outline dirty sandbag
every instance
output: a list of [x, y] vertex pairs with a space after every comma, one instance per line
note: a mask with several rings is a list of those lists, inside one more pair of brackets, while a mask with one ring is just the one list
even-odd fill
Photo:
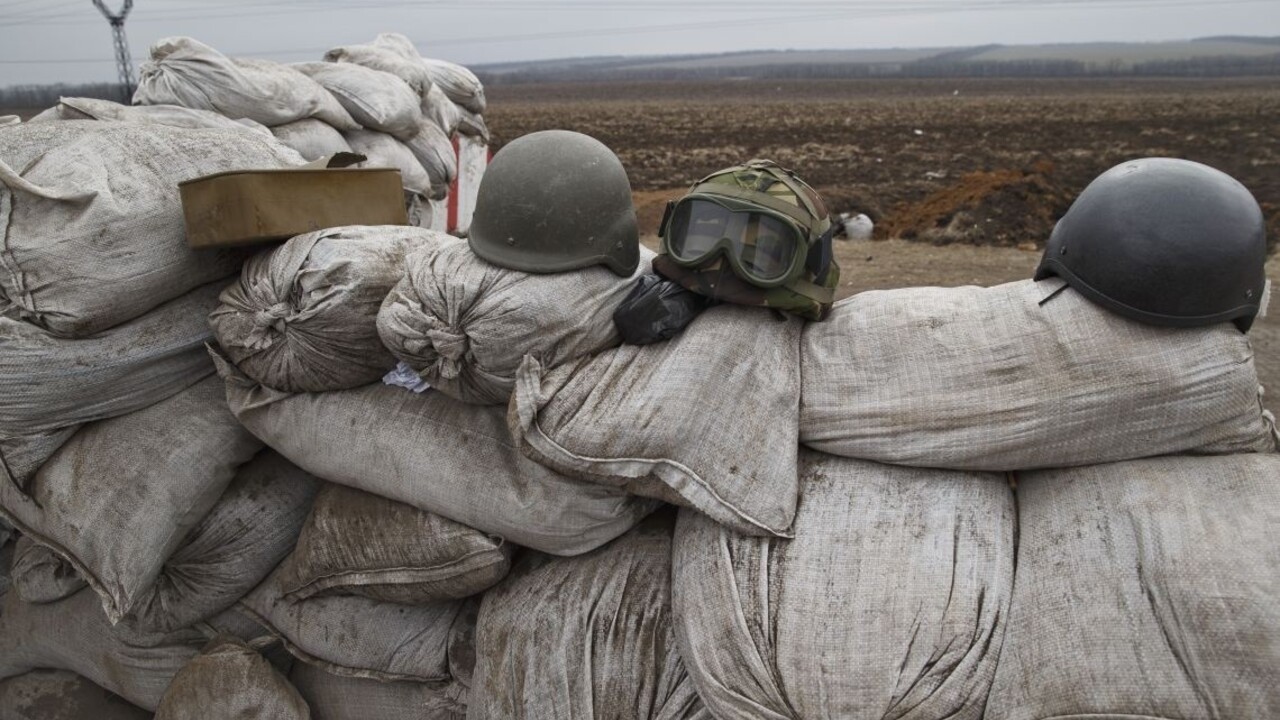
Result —
[[525, 356], [534, 356], [548, 369], [579, 357], [617, 346], [621, 341], [611, 315], [626, 296], [636, 278], [648, 272], [653, 253], [641, 247], [639, 265], [631, 277], [621, 277], [598, 265], [567, 272], [547, 274], [529, 273], [496, 266], [475, 255], [467, 244], [461, 243], [432, 254], [412, 257], [406, 265], [405, 275], [387, 297], [377, 319], [380, 338], [397, 359], [408, 363], [433, 387], [454, 398], [473, 404], [505, 404], [511, 395], [519, 365]]
[[22, 535], [15, 545], [11, 571], [13, 588], [26, 603], [44, 603], [53, 602], [69, 596], [87, 586], [87, 582], [76, 573], [73, 567], [53, 551], [32, 541], [30, 537]]
[[412, 605], [461, 598], [480, 593], [501, 580], [510, 568], [512, 545], [441, 516], [373, 494], [335, 484], [326, 484], [319, 494], [294, 548], [281, 570], [285, 596], [293, 600], [334, 595], [358, 595], [378, 600]]
[[213, 640], [183, 667], [174, 677], [157, 708], [154, 720], [204, 720], [208, 718], [267, 718], [285, 720], [310, 720], [311, 716], [307, 703], [292, 685], [256, 651], [237, 638], [222, 636]]
[[311, 117], [299, 120], [270, 128], [270, 132], [283, 144], [298, 152], [305, 160], [312, 161], [344, 152], [352, 152], [352, 148], [339, 131], [320, 120]]
[[421, 108], [421, 99], [408, 84], [393, 74], [350, 63], [316, 62], [295, 63], [291, 66], [314, 80], [335, 96], [357, 123], [366, 128], [390, 134], [401, 140], [407, 140], [417, 133], [424, 120]]
[[764, 309], [725, 304], [705, 310], [681, 334], [666, 342], [642, 346], [627, 345], [555, 367], [544, 366], [534, 355], [527, 356], [519, 370], [508, 418], [511, 435], [527, 456], [556, 471], [599, 484], [695, 508], [745, 534], [789, 535], [795, 512], [799, 481], [796, 470], [801, 374], [799, 355], [803, 320]]
[[324, 54], [323, 59], [328, 62], [341, 63], [351, 63], [394, 75], [405, 81], [421, 100], [434, 85], [429, 70], [416, 58], [407, 57], [403, 52], [372, 44], [355, 44], [332, 48]]
[[1280, 686], [1275, 681], [1280, 655], [1277, 633], [1280, 624], [1280, 504], [1280, 455], [1247, 454], [1210, 457], [1177, 456], [1017, 474], [1018, 522], [1017, 578], [995, 681], [987, 703], [986, 717], [995, 720], [1034, 720], [1051, 717], [1280, 718]]
[[0, 682], [0, 717], [10, 720], [83, 720], [86, 708], [91, 708], [94, 720], [152, 720], [152, 713], [134, 705], [78, 674], [64, 670], [38, 669]]
[[335, 674], [307, 662], [296, 662], [288, 678], [312, 707], [312, 720], [455, 720], [465, 720], [467, 689], [454, 682], [383, 681]]
[[31, 121], [56, 119], [65, 120], [84, 119], [162, 125], [179, 128], [202, 129], [246, 130], [260, 134], [270, 134], [270, 130], [260, 123], [247, 119], [231, 119], [213, 111], [193, 109], [176, 105], [125, 105], [101, 98], [62, 97], [58, 104], [36, 117]]
[[375, 320], [384, 299], [403, 274], [406, 256], [419, 249], [427, 251], [460, 241], [445, 234], [408, 226], [346, 226], [298, 235], [281, 245], [259, 253], [246, 262], [238, 279], [222, 292], [219, 305], [209, 316], [209, 323], [222, 349], [244, 373], [267, 387], [290, 392], [318, 392], [352, 388], [377, 381], [396, 360], [380, 342]]
[[680, 658], [673, 633], [671, 605], [671, 555], [675, 513], [670, 509], [658, 512], [609, 545], [575, 558], [554, 558], [536, 553], [527, 554], [516, 564], [510, 576], [484, 596], [476, 626], [476, 660], [467, 717], [479, 719], [505, 717], [562, 718], [566, 720], [627, 717], [648, 720], [686, 720], [708, 717]]
[[466, 112], [465, 110], [460, 110], [457, 126], [457, 130], [458, 134], [478, 139], [482, 142], [487, 144], [490, 139], [490, 132], [484, 119], [480, 114]]
[[406, 140], [406, 144], [425, 169], [431, 181], [432, 191], [431, 199], [443, 199], [447, 194], [458, 173], [457, 156], [448, 135], [432, 122], [424, 122], [416, 135]]
[[249, 167], [265, 169], [296, 167], [303, 158], [271, 137], [240, 131], [177, 128], [121, 122], [60, 122], [27, 124], [0, 133], [0, 267], [0, 315], [27, 320], [60, 337], [85, 337], [128, 321], [199, 286], [234, 274], [247, 254], [242, 250], [195, 251], [187, 247], [183, 208], [175, 188], [181, 182], [206, 175]]
[[687, 326], [705, 309], [711, 305], [710, 299], [692, 292], [676, 283], [666, 280], [654, 273], [639, 278], [628, 295], [613, 313], [613, 320], [624, 344], [644, 345], [672, 338]]
[[483, 86], [476, 75], [464, 66], [444, 60], [432, 58], [424, 58], [420, 61], [426, 66], [436, 86], [440, 87], [449, 99], [472, 113], [484, 113], [487, 105]]
[[0, 600], [4, 606], [0, 616], [0, 680], [21, 675], [39, 667], [73, 671], [140, 708], [154, 711], [174, 676], [213, 637], [227, 632], [256, 645], [271, 640], [266, 629], [239, 614], [229, 611], [197, 626], [166, 634], [143, 634], [109, 623], [94, 592], [86, 588], [65, 599], [45, 604], [25, 603], [12, 591]]
[[466, 601], [447, 601], [410, 605], [380, 601], [358, 596], [314, 597], [298, 601], [285, 598], [282, 583], [282, 573], [279, 568], [237, 604], [238, 610], [271, 630], [295, 658], [340, 675], [390, 681], [448, 682], [451, 678], [448, 652], [455, 623], [461, 619]]
[[374, 131], [362, 129], [343, 133], [344, 138], [355, 152], [365, 155], [368, 159], [360, 167], [388, 167], [400, 170], [402, 186], [406, 190], [428, 197], [432, 194], [432, 182], [426, 170], [413, 152], [407, 145], [388, 134]]
[[673, 616], [680, 654], [703, 701], [715, 716], [769, 719], [820, 718], [875, 720], [890, 717], [981, 719], [998, 661], [1013, 587], [1016, 507], [1004, 475], [887, 466], [803, 450], [801, 457], [801, 497], [792, 541], [744, 536], [688, 510], [681, 510], [673, 545]]
[[629, 495], [622, 490], [566, 478], [522, 456], [512, 444], [505, 425], [506, 407], [478, 407], [461, 403], [433, 390], [419, 394], [377, 383], [353, 390], [293, 395], [261, 387], [238, 371], [233, 365], [215, 353], [215, 361], [225, 381], [227, 404], [246, 427], [296, 464], [323, 479], [386, 497], [442, 516], [522, 546], [565, 555], [579, 554], [600, 546], [629, 529], [655, 508], [657, 502]]
[[[7, 481], [25, 489], [30, 479], [44, 462], [79, 429], [80, 425], [76, 424], [55, 430], [28, 435], [10, 436], [0, 435], [0, 482]], [[5, 326], [0, 322], [0, 329]]]
[[434, 124], [444, 132], [447, 137], [452, 137], [461, 124], [465, 111], [449, 99], [439, 87], [433, 85], [422, 101], [422, 110], [427, 121]]
[[148, 592], [184, 536], [217, 502], [238, 468], [263, 446], [229, 414], [220, 379], [211, 376], [184, 391], [143, 410], [84, 426], [39, 469], [26, 492], [9, 483], [0, 484], [0, 511], [22, 533], [62, 554], [98, 594], [112, 622], [117, 622]]
[[864, 292], [837, 303], [828, 321], [808, 324], [804, 330], [801, 442], [825, 452], [903, 465], [998, 471], [1084, 465], [1176, 453], [1274, 452], [1273, 422], [1263, 414], [1250, 339], [1229, 323], [1197, 328], [1158, 327], [1134, 322], [1099, 307], [1054, 277], [1039, 282], [1025, 280], [992, 287], [914, 288]]
[[269, 127], [308, 117], [316, 117], [339, 129], [350, 130], [359, 126], [333, 96], [315, 81], [290, 67], [269, 61], [243, 58], [233, 59], [190, 37], [167, 37], [157, 41], [150, 47], [150, 60], [141, 66], [133, 103], [139, 105], [169, 104], [216, 112], [228, 118], [249, 118]]

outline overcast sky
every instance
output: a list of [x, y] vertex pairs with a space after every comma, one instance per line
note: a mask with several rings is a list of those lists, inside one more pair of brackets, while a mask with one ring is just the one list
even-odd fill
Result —
[[[1229, 34], [1280, 36], [1280, 0], [803, 0], [377, 0], [136, 0], [126, 26], [135, 65], [144, 60], [151, 42], [170, 35], [191, 35], [230, 55], [256, 56], [283, 61], [316, 59], [330, 46], [371, 40], [378, 32], [399, 31], [414, 40], [422, 54], [468, 64], [583, 56], [709, 53], [754, 49], [836, 49], [1107, 41], [1155, 41]], [[116, 79], [109, 26], [88, 0], [0, 0], [0, 85]], [[105, 0], [110, 9], [121, 8], [123, 0]]]

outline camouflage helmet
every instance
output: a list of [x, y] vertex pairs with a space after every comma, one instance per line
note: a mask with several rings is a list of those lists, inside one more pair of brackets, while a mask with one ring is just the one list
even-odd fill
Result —
[[475, 254], [498, 266], [534, 273], [555, 273], [601, 264], [623, 277], [634, 274], [639, 262], [639, 237], [628, 177], [618, 157], [606, 145], [585, 134], [562, 130], [549, 130], [524, 135], [507, 144], [493, 157], [481, 180], [469, 234], [469, 245]]
[[1146, 158], [1123, 163], [1101, 174], [1086, 187], [1055, 227], [1034, 279], [1055, 275], [1090, 300], [1117, 314], [1148, 324], [1181, 327], [1205, 326], [1230, 320], [1246, 333], [1259, 311], [1265, 288], [1266, 233], [1264, 215], [1251, 193], [1235, 179], [1211, 167], [1182, 159]]
[[660, 228], [661, 250], [653, 265], [656, 272], [699, 294], [732, 303], [776, 308], [818, 321], [828, 316], [841, 273], [832, 251], [833, 223], [819, 194], [792, 172], [768, 160], [754, 160], [709, 175], [695, 183], [686, 195], [668, 205]]

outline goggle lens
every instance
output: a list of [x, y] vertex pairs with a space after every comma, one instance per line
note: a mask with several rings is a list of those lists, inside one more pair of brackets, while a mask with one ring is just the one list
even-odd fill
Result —
[[690, 199], [677, 204], [672, 212], [667, 235], [668, 249], [674, 259], [684, 263], [697, 263], [705, 260], [720, 248], [724, 247], [745, 273], [757, 280], [768, 282], [783, 279], [795, 263], [797, 251], [804, 245], [793, 226], [770, 214], [749, 210], [734, 211], [715, 202], [699, 199]]

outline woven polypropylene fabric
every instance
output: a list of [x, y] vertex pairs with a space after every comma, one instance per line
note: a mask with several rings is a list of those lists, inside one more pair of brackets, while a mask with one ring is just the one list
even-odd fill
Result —
[[290, 674], [290, 679], [311, 706], [313, 720], [434, 720], [464, 720], [466, 708], [466, 689], [452, 683], [403, 681], [384, 681], [336, 675], [309, 663], [296, 662]]
[[176, 674], [157, 708], [155, 720], [205, 720], [209, 718], [254, 718], [286, 720], [310, 720], [311, 716], [307, 703], [293, 686], [265, 659], [242, 641], [231, 637], [221, 637], [214, 640]]
[[804, 374], [801, 414], [801, 441], [813, 448], [840, 455], [913, 466], [1002, 471], [1083, 465], [1184, 452], [1219, 453], [1274, 451], [1273, 428], [1262, 412], [1250, 341], [1229, 322], [1199, 329], [1146, 326], [1107, 312], [1052, 278], [1041, 282], [1023, 281], [987, 288], [913, 288], [862, 293], [836, 305], [830, 320], [807, 326], [802, 351]]
[[71, 565], [50, 549], [34, 542], [26, 535], [17, 538], [11, 569], [11, 581], [16, 592], [25, 602], [40, 603], [53, 602], [69, 596], [87, 586], [87, 582], [77, 574]]
[[232, 130], [187, 129], [119, 122], [57, 122], [16, 126], [0, 133], [0, 293], [12, 307], [0, 314], [26, 319], [62, 337], [84, 337], [130, 320], [198, 286], [234, 274], [246, 254], [242, 249], [195, 251], [188, 248], [178, 183], [227, 170], [284, 168], [301, 164], [301, 157], [269, 136]]
[[407, 140], [417, 134], [424, 122], [420, 97], [405, 82], [395, 75], [351, 63], [306, 62], [290, 65], [317, 82], [333, 95], [359, 125], [369, 129], [390, 134], [401, 140]]
[[322, 121], [310, 117], [270, 128], [271, 133], [283, 144], [299, 153], [304, 160], [312, 161], [341, 152], [352, 152], [352, 148], [340, 132]]
[[1280, 717], [1280, 685], [1276, 681], [1280, 650], [1280, 455], [1240, 455], [1221, 457], [1171, 457], [1018, 475], [1019, 541], [1016, 581], [1003, 649], [986, 716], [992, 720], [1035, 720], [1059, 717], [1134, 717], [1182, 720]]
[[100, 595], [110, 621], [117, 623], [154, 584], [165, 561], [182, 542], [185, 535], [214, 506], [239, 467], [263, 447], [227, 410], [220, 379], [211, 377], [174, 396], [140, 411], [85, 426], [43, 465], [25, 492], [10, 483], [0, 484], [0, 509], [22, 533], [66, 558]]
[[95, 720], [151, 720], [152, 714], [135, 706], [79, 675], [70, 671], [41, 669], [29, 672], [0, 682], [0, 716], [10, 720], [78, 720], [83, 717], [87, 708], [92, 708]]
[[893, 467], [805, 451], [801, 459], [802, 491], [793, 540], [743, 537], [697, 514], [682, 509], [673, 545], [673, 604], [680, 652], [704, 702], [716, 718], [785, 718], [902, 719], [980, 718], [995, 671], [1013, 583], [1015, 507], [1010, 487], [1001, 475]]
[[383, 343], [433, 387], [450, 396], [474, 404], [505, 404], [513, 391], [517, 371], [525, 356], [532, 356], [548, 369], [621, 343], [611, 316], [640, 275], [647, 273], [653, 254], [642, 248], [640, 265], [631, 277], [622, 278], [600, 265], [569, 272], [549, 274], [526, 273], [493, 265], [475, 255], [465, 243], [433, 253], [417, 255], [407, 263], [404, 277], [387, 297], [377, 321]]
[[[45, 113], [53, 112], [51, 116], [42, 120], [75, 120], [80, 119], [162, 125], [190, 129], [217, 129], [266, 133], [270, 133], [269, 129], [259, 123], [248, 120], [235, 120], [211, 111], [187, 108], [175, 105], [156, 105], [140, 106], [126, 105], [99, 98], [71, 98], [63, 97], [55, 107]], [[31, 121], [38, 121], [39, 115]]]
[[679, 335], [669, 341], [642, 346], [626, 345], [581, 361], [546, 369], [532, 357], [521, 368], [509, 418], [512, 436], [521, 442], [525, 453], [545, 465], [576, 477], [690, 506], [742, 533], [788, 535], [795, 512], [797, 492], [796, 457], [800, 383], [799, 346], [803, 322], [795, 317], [781, 318], [762, 308], [722, 305], [705, 311]]
[[431, 180], [425, 168], [406, 144], [388, 134], [365, 129], [343, 131], [342, 136], [354, 152], [367, 156], [367, 161], [361, 166], [366, 167], [393, 168], [400, 171], [402, 187], [409, 192], [430, 197], [433, 192]]
[[283, 244], [254, 256], [244, 266], [238, 279], [221, 292], [219, 305], [209, 316], [209, 322], [221, 348], [247, 376], [271, 388], [288, 392], [316, 392], [354, 388], [379, 380], [396, 361], [379, 339], [376, 319], [384, 298], [402, 276], [406, 255], [419, 248], [430, 249], [460, 241], [442, 233], [406, 226], [351, 226], [327, 229], [296, 236]]
[[632, 496], [620, 490], [567, 478], [523, 457], [508, 436], [503, 409], [467, 405], [430, 390], [421, 394], [379, 383], [353, 390], [293, 395], [264, 388], [242, 375], [235, 367], [215, 354], [215, 361], [226, 382], [227, 401], [238, 419], [256, 435], [299, 466], [321, 478], [402, 502], [519, 544], [555, 554], [575, 555], [596, 548], [631, 528], [658, 505], [655, 501]]
[[468, 708], [469, 718], [554, 718], [590, 720], [596, 718], [642, 718], [648, 720], [688, 720], [706, 714], [678, 655], [671, 627], [671, 541], [675, 513], [664, 510], [608, 545], [576, 558], [556, 558], [531, 553], [520, 560], [509, 577], [484, 596], [477, 623], [475, 667]]

